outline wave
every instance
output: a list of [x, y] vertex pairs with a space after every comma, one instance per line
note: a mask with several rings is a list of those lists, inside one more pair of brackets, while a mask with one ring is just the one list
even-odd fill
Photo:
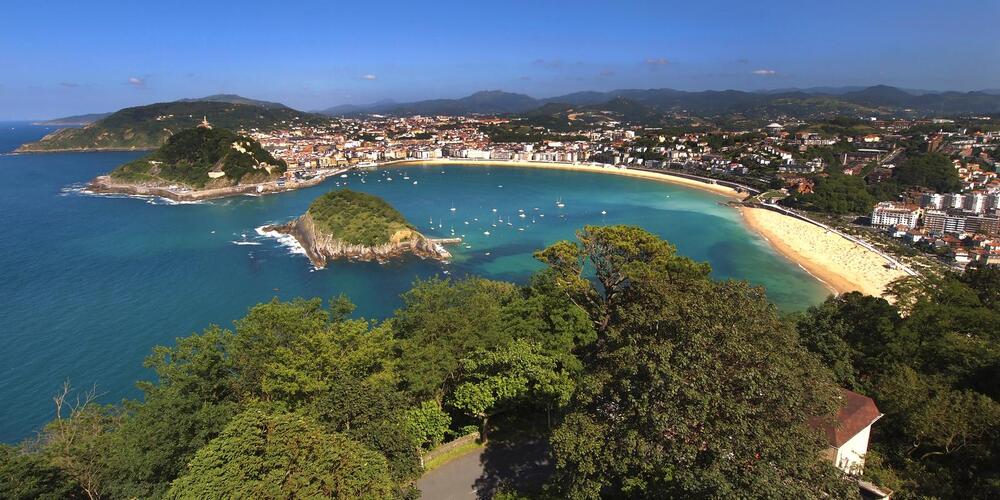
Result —
[[294, 236], [276, 231], [268, 231], [264, 229], [269, 226], [267, 225], [255, 228], [256, 233], [261, 236], [274, 239], [282, 246], [286, 247], [289, 251], [290, 254], [307, 255], [305, 250]]
[[231, 243], [235, 245], [245, 246], [249, 245], [250, 246], [257, 246], [262, 245], [262, 243], [253, 241], [232, 241]]
[[212, 200], [200, 200], [180, 201], [153, 195], [126, 194], [124, 193], [110, 193], [96, 192], [89, 189], [87, 184], [81, 183], [66, 186], [60, 189], [59, 196], [81, 195], [108, 198], [125, 198], [142, 200], [149, 204], [156, 205], [189, 205], [206, 204]]

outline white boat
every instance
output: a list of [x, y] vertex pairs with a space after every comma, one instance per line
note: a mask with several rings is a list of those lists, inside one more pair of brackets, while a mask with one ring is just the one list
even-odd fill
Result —
[[341, 174], [340, 178], [341, 177], [342, 178], [346, 178], [349, 176], [346, 174]]
[[491, 235], [490, 234], [490, 232], [488, 231], [484, 231], [484, 233], [483, 234], [487, 236]]
[[606, 211], [602, 210], [601, 213], [601, 215], [606, 215], [607, 213]]
[[413, 184], [414, 185], [418, 184], [418, 181], [413, 181], [412, 185]]

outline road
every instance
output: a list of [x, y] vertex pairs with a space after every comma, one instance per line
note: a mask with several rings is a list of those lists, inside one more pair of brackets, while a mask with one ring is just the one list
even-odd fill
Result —
[[422, 494], [421, 498], [432, 500], [475, 500], [479, 498], [477, 493], [476, 482], [483, 474], [481, 458], [485, 452], [483, 448], [478, 448], [471, 452], [439, 467], [420, 478], [415, 484]]
[[537, 441], [522, 441], [515, 444], [491, 441], [486, 448], [476, 450], [439, 467], [423, 476], [416, 484], [422, 494], [421, 498], [427, 500], [474, 500], [491, 498], [501, 488], [512, 489], [522, 493], [537, 493], [544, 482], [553, 471], [548, 459], [548, 448], [544, 443]]

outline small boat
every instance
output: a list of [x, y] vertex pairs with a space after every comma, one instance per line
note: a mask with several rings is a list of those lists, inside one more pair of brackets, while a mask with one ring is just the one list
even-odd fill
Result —
[[454, 212], [458, 209], [455, 207], [453, 205], [450, 209], [450, 211]]
[[602, 210], [601, 213], [601, 215], [606, 215], [607, 213], [606, 211]]
[[346, 178], [349, 176], [346, 174], [341, 174], [340, 178], [341, 177], [342, 178]]
[[494, 208], [493, 207], [492, 212], [496, 213], [498, 211], [496, 210], [498, 209]]
[[526, 230], [522, 227], [523, 228], [518, 228], [518, 231], [522, 231]]
[[418, 181], [413, 181], [412, 185], [413, 184], [414, 185], [418, 184]]
[[488, 231], [484, 231], [484, 233], [483, 234], [487, 236], [491, 235], [490, 234], [490, 232]]
[[523, 213], [522, 213], [520, 214], [519, 215], [520, 218], [524, 218], [527, 216]]

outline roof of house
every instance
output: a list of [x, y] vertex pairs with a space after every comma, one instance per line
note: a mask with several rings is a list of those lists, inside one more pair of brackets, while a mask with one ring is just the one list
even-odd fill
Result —
[[842, 405], [833, 422], [822, 419], [810, 420], [813, 426], [822, 428], [831, 446], [838, 448], [882, 416], [874, 401], [870, 398], [846, 389], [841, 389], [841, 397]]

